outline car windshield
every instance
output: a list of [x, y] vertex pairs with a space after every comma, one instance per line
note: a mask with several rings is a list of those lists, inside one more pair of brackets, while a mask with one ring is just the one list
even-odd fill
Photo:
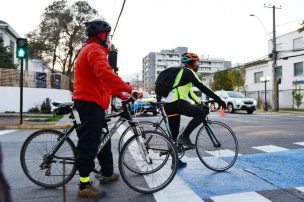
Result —
[[144, 92], [143, 94], [143, 98], [151, 98], [151, 96], [148, 92]]
[[246, 97], [242, 94], [243, 93], [237, 92], [230, 91], [232, 92], [227, 92], [228, 96], [234, 98], [244, 98]]

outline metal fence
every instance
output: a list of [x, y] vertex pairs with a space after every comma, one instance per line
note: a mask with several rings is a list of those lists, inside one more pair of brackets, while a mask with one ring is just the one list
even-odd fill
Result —
[[[36, 88], [53, 88], [70, 90], [70, 78], [64, 75], [52, 73], [37, 72], [24, 70], [23, 73], [23, 87]], [[20, 71], [21, 70], [0, 68], [0, 86], [15, 87], [19, 87], [20, 85]]]
[[[286, 90], [279, 90], [279, 108], [297, 108], [295, 99], [294, 98], [294, 89], [288, 89]], [[247, 91], [246, 94], [247, 97], [257, 100], [258, 104], [259, 107], [263, 107], [263, 105], [265, 101], [265, 92], [264, 90], [262, 91]], [[267, 90], [266, 93], [266, 98], [267, 104], [271, 109], [272, 105], [272, 90]], [[302, 99], [302, 104], [301, 102], [300, 108], [304, 109], [304, 99]], [[299, 89], [299, 90], [303, 95], [304, 93], [304, 89]]]

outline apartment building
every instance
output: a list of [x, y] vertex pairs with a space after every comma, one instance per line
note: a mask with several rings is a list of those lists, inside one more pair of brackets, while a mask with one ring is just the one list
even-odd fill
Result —
[[[160, 72], [167, 68], [181, 65], [180, 57], [183, 53], [188, 52], [188, 47], [178, 47], [171, 50], [162, 50], [159, 52], [151, 52], [143, 58], [142, 75], [143, 83], [145, 91], [153, 92], [155, 87], [155, 81]], [[200, 66], [198, 72], [198, 74], [203, 81], [208, 85], [210, 84], [211, 80], [207, 79], [216, 72], [231, 67], [231, 62], [220, 58], [211, 58], [203, 56], [200, 56]], [[194, 88], [194, 91], [198, 91], [198, 89]]]

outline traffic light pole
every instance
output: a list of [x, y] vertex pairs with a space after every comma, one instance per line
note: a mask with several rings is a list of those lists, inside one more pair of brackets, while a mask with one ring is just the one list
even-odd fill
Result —
[[24, 124], [23, 123], [23, 60], [25, 59], [21, 58], [21, 63], [20, 78], [20, 125]]

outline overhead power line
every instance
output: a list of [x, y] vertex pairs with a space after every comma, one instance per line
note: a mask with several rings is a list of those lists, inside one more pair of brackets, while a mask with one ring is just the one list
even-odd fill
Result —
[[123, 1], [125, 2], [123, 2], [121, 10], [116, 23], [114, 30], [112, 34], [111, 38], [112, 40], [115, 32], [120, 18], [124, 8], [126, 0]]

